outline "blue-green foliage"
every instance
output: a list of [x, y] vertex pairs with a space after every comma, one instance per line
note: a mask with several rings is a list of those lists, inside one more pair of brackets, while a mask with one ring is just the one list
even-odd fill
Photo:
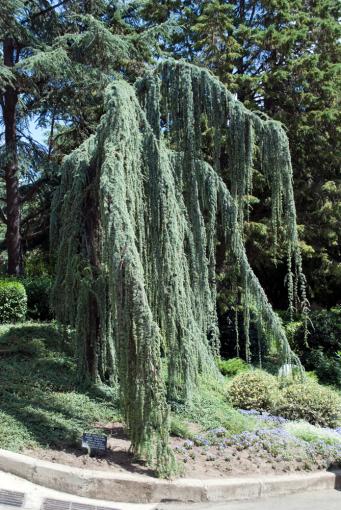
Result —
[[[85, 379], [119, 380], [125, 422], [130, 434], [133, 452], [157, 468], [164, 477], [174, 471], [174, 458], [168, 446], [169, 414], [167, 400], [191, 402], [200, 374], [219, 376], [214, 361], [219, 348], [216, 308], [216, 251], [218, 226], [225, 232], [224, 248], [232, 259], [242, 291], [246, 359], [251, 360], [250, 312], [254, 311], [260, 329], [276, 340], [276, 346], [282, 361], [300, 363], [290, 349], [281, 321], [273, 311], [259, 282], [248, 261], [241, 229], [245, 207], [244, 196], [251, 193], [253, 156], [257, 148], [262, 151], [262, 169], [271, 186], [272, 221], [275, 233], [282, 225], [287, 235], [289, 304], [291, 309], [298, 288], [305, 303], [305, 287], [301, 267], [292, 184], [292, 171], [287, 137], [279, 123], [263, 119], [248, 110], [232, 96], [222, 84], [204, 69], [166, 60], [132, 87], [117, 79], [107, 90], [105, 112], [96, 133], [64, 160], [61, 184], [54, 196], [51, 219], [51, 248], [56, 254], [56, 276], [51, 294], [53, 306], [58, 320], [75, 328], [78, 347], [79, 368]], [[207, 156], [203, 150], [203, 119], [214, 136], [212, 149]], [[224, 181], [220, 162], [227, 153], [232, 184], [231, 191]], [[163, 351], [168, 370], [166, 387], [162, 374]]]
[[24, 320], [27, 312], [27, 298], [25, 288], [21, 283], [13, 281], [0, 280], [0, 323], [20, 322]]

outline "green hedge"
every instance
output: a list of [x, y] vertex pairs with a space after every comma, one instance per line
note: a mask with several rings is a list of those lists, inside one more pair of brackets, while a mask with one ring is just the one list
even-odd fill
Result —
[[240, 372], [244, 372], [250, 370], [250, 366], [243, 359], [239, 358], [232, 358], [226, 360], [222, 359], [218, 359], [217, 361], [217, 365], [221, 373], [226, 376], [232, 377], [240, 373]]
[[26, 290], [28, 311], [28, 318], [30, 319], [43, 321], [52, 319], [52, 315], [49, 303], [49, 296], [52, 283], [51, 277], [47, 276], [27, 276], [20, 279]]
[[0, 280], [0, 322], [3, 323], [19, 322], [25, 320], [27, 311], [27, 297], [25, 287], [20, 282], [12, 281]]

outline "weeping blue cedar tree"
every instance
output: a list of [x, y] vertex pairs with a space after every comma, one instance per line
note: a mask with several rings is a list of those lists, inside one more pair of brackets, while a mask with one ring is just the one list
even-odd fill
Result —
[[[176, 467], [168, 444], [168, 401], [176, 399], [190, 400], [200, 372], [218, 374], [214, 361], [219, 349], [219, 332], [217, 327], [215, 262], [218, 225], [225, 230], [225, 250], [233, 260], [243, 291], [245, 329], [247, 333], [251, 307], [262, 332], [274, 339], [283, 362], [299, 362], [291, 351], [284, 331], [247, 259], [242, 234], [242, 221], [246, 195], [251, 192], [255, 153], [271, 188], [273, 225], [286, 232], [289, 272], [289, 299], [291, 307], [297, 292], [305, 293], [298, 242], [290, 156], [287, 138], [280, 124], [260, 117], [249, 111], [229, 93], [225, 86], [204, 69], [171, 60], [162, 63], [132, 86], [119, 79], [107, 88], [105, 112], [96, 132], [64, 160], [61, 185], [54, 196], [51, 220], [51, 248], [56, 254], [56, 277], [52, 293], [52, 301], [58, 320], [76, 327], [80, 375], [94, 381], [115, 381], [119, 384], [122, 408], [134, 452], [155, 467], [161, 476], [170, 475]], [[222, 159], [228, 167], [233, 185], [230, 191], [223, 179]], [[204, 126], [213, 136], [210, 154], [204, 141]], [[246, 348], [248, 360], [250, 347], [247, 334]], [[167, 369], [166, 382], [163, 376], [163, 364]], [[224, 151], [229, 158], [220, 158]]]

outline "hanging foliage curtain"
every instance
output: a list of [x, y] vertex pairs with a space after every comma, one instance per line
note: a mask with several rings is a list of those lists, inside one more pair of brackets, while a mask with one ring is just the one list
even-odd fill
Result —
[[[56, 276], [52, 299], [58, 319], [75, 327], [77, 332], [80, 372], [91, 380], [118, 381], [120, 388], [122, 407], [134, 452], [157, 466], [160, 474], [168, 474], [174, 466], [168, 446], [168, 399], [190, 399], [200, 372], [215, 371], [214, 357], [219, 349], [216, 304], [215, 260], [218, 225], [224, 229], [226, 250], [233, 259], [244, 293], [244, 316], [247, 330], [251, 306], [260, 327], [276, 340], [283, 362], [291, 362], [293, 357], [280, 321], [272, 309], [258, 280], [249, 265], [244, 247], [242, 228], [246, 196], [251, 194], [255, 154], [271, 188], [273, 228], [276, 234], [280, 226], [285, 232], [288, 249], [289, 271], [288, 279], [290, 307], [293, 306], [295, 290], [300, 286], [304, 297], [304, 283], [298, 246], [291, 166], [287, 137], [279, 123], [263, 119], [248, 110], [230, 94], [224, 86], [207, 71], [181, 62], [167, 61], [132, 86], [123, 81], [115, 81], [106, 92], [106, 111], [96, 132], [64, 161], [61, 184], [54, 198], [51, 225], [51, 244], [56, 256]], [[229, 174], [230, 190], [222, 176]]]

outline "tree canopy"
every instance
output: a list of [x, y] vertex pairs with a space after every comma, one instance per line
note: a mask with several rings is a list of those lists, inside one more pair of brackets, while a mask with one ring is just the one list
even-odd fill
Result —
[[[6, 235], [8, 210], [13, 213], [15, 238], [20, 239], [11, 246], [20, 262], [15, 266], [23, 271], [21, 260], [25, 252], [37, 247], [47, 251], [49, 209], [52, 192], [59, 179], [59, 164], [63, 156], [69, 153], [94, 131], [103, 111], [103, 91], [114, 75], [122, 75], [132, 83], [154, 59], [160, 57], [160, 49], [174, 57], [207, 67], [248, 107], [268, 114], [285, 124], [291, 146], [301, 245], [310, 296], [313, 306], [329, 306], [337, 303], [340, 280], [340, 233], [339, 122], [340, 3], [335, 0], [316, 2], [277, 0], [221, 0], [198, 2], [194, 0], [127, 2], [100, 0], [78, 2], [71, 0], [66, 2], [33, 0], [29, 2], [6, 0], [2, 3], [1, 33], [2, 57], [5, 37], [9, 36], [13, 42], [13, 58], [1, 66], [0, 79], [4, 96], [14, 94], [17, 98], [15, 109], [15, 129], [7, 129], [8, 133], [16, 133], [15, 148], [18, 182], [13, 178], [12, 192], [6, 197], [5, 179], [0, 187], [1, 210], [0, 214], [1, 250], [8, 250]], [[272, 229], [268, 219], [269, 206], [266, 200], [257, 201], [264, 187], [264, 179], [255, 171], [254, 180], [255, 195], [249, 202], [253, 210], [245, 227], [248, 254], [253, 267], [276, 307], [284, 308], [286, 304], [283, 282], [286, 273], [284, 252], [279, 248], [275, 275], [271, 245]], [[30, 128], [33, 122], [45, 131], [46, 143], [36, 143]], [[2, 168], [5, 169], [6, 154], [10, 154], [11, 140], [6, 142], [2, 133]], [[268, 285], [264, 274], [271, 274], [272, 285]], [[221, 276], [226, 272], [222, 264], [218, 271]], [[16, 48], [20, 46], [15, 63]], [[7, 175], [4, 169], [0, 180]]]
[[[139, 29], [135, 22], [138, 7], [131, 6], [127, 12], [120, 3], [101, 0], [80, 2], [71, 0], [62, 2], [39, 0], [26, 1], [18, 0], [3, 0], [1, 7], [0, 34], [1, 48], [0, 79], [3, 138], [1, 150], [2, 172], [0, 176], [5, 185], [0, 189], [2, 205], [0, 209], [1, 218], [6, 230], [2, 248], [7, 248], [8, 258], [7, 271], [11, 274], [21, 274], [23, 270], [23, 257], [26, 250], [43, 245], [47, 245], [51, 196], [59, 177], [58, 167], [63, 156], [76, 147], [93, 132], [102, 114], [103, 96], [104, 89], [117, 74], [133, 81], [140, 73], [157, 47], [156, 38], [164, 29], [162, 25], [153, 30]], [[45, 140], [37, 142], [31, 133], [32, 123], [47, 131]]]

